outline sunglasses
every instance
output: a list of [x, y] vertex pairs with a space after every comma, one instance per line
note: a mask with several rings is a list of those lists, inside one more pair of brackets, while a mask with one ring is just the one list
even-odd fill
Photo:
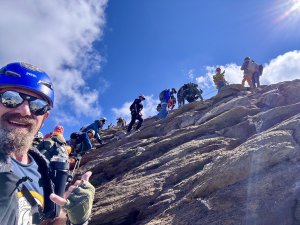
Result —
[[3, 105], [8, 108], [16, 108], [19, 106], [26, 100], [28, 101], [30, 110], [32, 114], [37, 115], [35, 116], [44, 115], [51, 108], [46, 100], [41, 99], [22, 93], [14, 91], [6, 91], [1, 93], [0, 94], [0, 100]]

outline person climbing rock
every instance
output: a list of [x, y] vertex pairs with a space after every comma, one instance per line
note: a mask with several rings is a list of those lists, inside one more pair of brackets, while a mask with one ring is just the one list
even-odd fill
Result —
[[166, 118], [168, 114], [168, 105], [171, 100], [172, 102], [172, 95], [173, 97], [175, 93], [177, 93], [175, 88], [170, 89], [166, 89], [162, 91], [159, 95], [160, 105], [161, 103], [161, 109], [157, 115], [156, 116], [157, 118], [162, 119]]
[[72, 149], [72, 153], [74, 154], [78, 154], [82, 155], [93, 148], [92, 141], [92, 140], [95, 135], [95, 131], [92, 129], [91, 129], [86, 132], [74, 132], [70, 135], [70, 139], [69, 143]]
[[91, 124], [85, 127], [81, 128], [80, 132], [81, 131], [84, 132], [88, 132], [86, 131], [93, 129], [95, 133], [94, 137], [95, 137], [99, 144], [104, 144], [104, 143], [101, 138], [99, 133], [100, 131], [103, 127], [107, 120], [107, 118], [106, 117], [102, 117], [98, 120], [96, 120]]
[[145, 99], [145, 96], [141, 94], [141, 95], [138, 96], [131, 105], [129, 109], [130, 109], [131, 115], [131, 120], [129, 124], [127, 129], [127, 133], [129, 133], [131, 130], [136, 120], [138, 120], [139, 121], [135, 129], [135, 130], [139, 130], [139, 129], [142, 125], [143, 122], [142, 113], [143, 106], [142, 101], [146, 100]]
[[173, 110], [176, 104], [176, 99], [175, 95], [177, 92], [175, 88], [172, 88], [170, 95], [170, 98], [168, 102], [168, 108], [169, 110]]
[[216, 68], [216, 73], [213, 77], [213, 80], [218, 91], [219, 94], [221, 90], [224, 86], [226, 86], [226, 82], [227, 83], [225, 79], [225, 69], [222, 73], [221, 70], [221, 68], [219, 67]]
[[184, 84], [179, 90], [177, 94], [178, 106], [179, 107], [180, 107], [185, 104], [185, 100], [186, 100], [190, 103], [195, 101], [200, 98], [202, 102], [203, 100], [202, 94], [203, 92], [199, 87], [198, 89], [198, 84], [192, 83], [187, 83], [189, 84]]
[[43, 154], [44, 154], [46, 158], [50, 161], [54, 156], [58, 156], [62, 157], [67, 158], [69, 153], [67, 149], [67, 144], [65, 139], [63, 135], [64, 131], [64, 127], [59, 125], [54, 128], [53, 132], [51, 132], [51, 136], [50, 136], [46, 138], [37, 145], [37, 149]]

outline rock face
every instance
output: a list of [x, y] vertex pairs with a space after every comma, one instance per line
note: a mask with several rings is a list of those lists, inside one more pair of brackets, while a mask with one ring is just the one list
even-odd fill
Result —
[[81, 171], [91, 170], [93, 174], [91, 182], [96, 186], [96, 197], [93, 209], [93, 214], [90, 224], [105, 225], [162, 225], [200, 225], [262, 224], [269, 225], [278, 224], [283, 225], [300, 224], [300, 208], [298, 204], [300, 200], [300, 97], [300, 79], [262, 87], [252, 94], [240, 85], [229, 85], [218, 95], [208, 100], [188, 104], [171, 112], [165, 120], [157, 121], [153, 118], [146, 119], [140, 132], [127, 135], [122, 131], [113, 129], [105, 132], [103, 137], [108, 144], [85, 155], [82, 161]]

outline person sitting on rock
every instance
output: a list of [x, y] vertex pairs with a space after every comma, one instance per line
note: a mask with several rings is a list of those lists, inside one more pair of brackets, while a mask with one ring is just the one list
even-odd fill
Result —
[[104, 144], [104, 143], [101, 138], [99, 133], [100, 131], [103, 127], [107, 120], [107, 118], [103, 117], [102, 117], [98, 120], [96, 120], [91, 124], [85, 127], [81, 128], [81, 130], [79, 131], [86, 132], [89, 130], [94, 130], [95, 133], [94, 136], [100, 145]]
[[177, 93], [175, 88], [170, 89], [166, 89], [162, 91], [159, 95], [160, 102], [161, 106], [161, 110], [159, 112], [156, 117], [160, 119], [163, 119], [167, 117], [168, 113], [168, 106], [169, 102], [173, 101], [172, 99], [172, 95], [175, 99], [174, 94]]
[[141, 95], [138, 96], [131, 105], [129, 109], [130, 109], [131, 115], [131, 121], [128, 126], [127, 131], [128, 134], [131, 130], [136, 120], [140, 120], [139, 121], [135, 129], [136, 129], [137, 132], [141, 126], [143, 122], [142, 113], [143, 106], [142, 101], [146, 100], [145, 99], [145, 96], [141, 94]]
[[224, 76], [225, 74], [225, 69], [221, 74], [221, 68], [219, 67], [216, 68], [216, 73], [213, 77], [213, 80], [218, 91], [219, 94], [221, 90], [224, 86], [226, 86], [226, 82], [227, 83]]

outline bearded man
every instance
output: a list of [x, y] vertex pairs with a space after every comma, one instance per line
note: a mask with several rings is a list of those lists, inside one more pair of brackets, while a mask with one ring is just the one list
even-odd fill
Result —
[[[82, 180], [76, 181], [66, 192], [63, 197], [54, 193], [61, 186], [64, 193], [65, 188], [65, 181], [58, 183], [53, 177], [50, 162], [34, 148], [31, 147], [34, 136], [39, 130], [48, 117], [53, 106], [54, 97], [54, 93], [50, 77], [43, 71], [37, 67], [26, 63], [11, 63], [0, 69], [0, 184], [0, 225], [63, 224], [69, 224], [69, 221], [74, 224], [86, 224], [91, 212], [95, 189], [88, 181], [92, 172], [88, 172], [82, 176]], [[64, 210], [59, 210], [61, 206]]]

